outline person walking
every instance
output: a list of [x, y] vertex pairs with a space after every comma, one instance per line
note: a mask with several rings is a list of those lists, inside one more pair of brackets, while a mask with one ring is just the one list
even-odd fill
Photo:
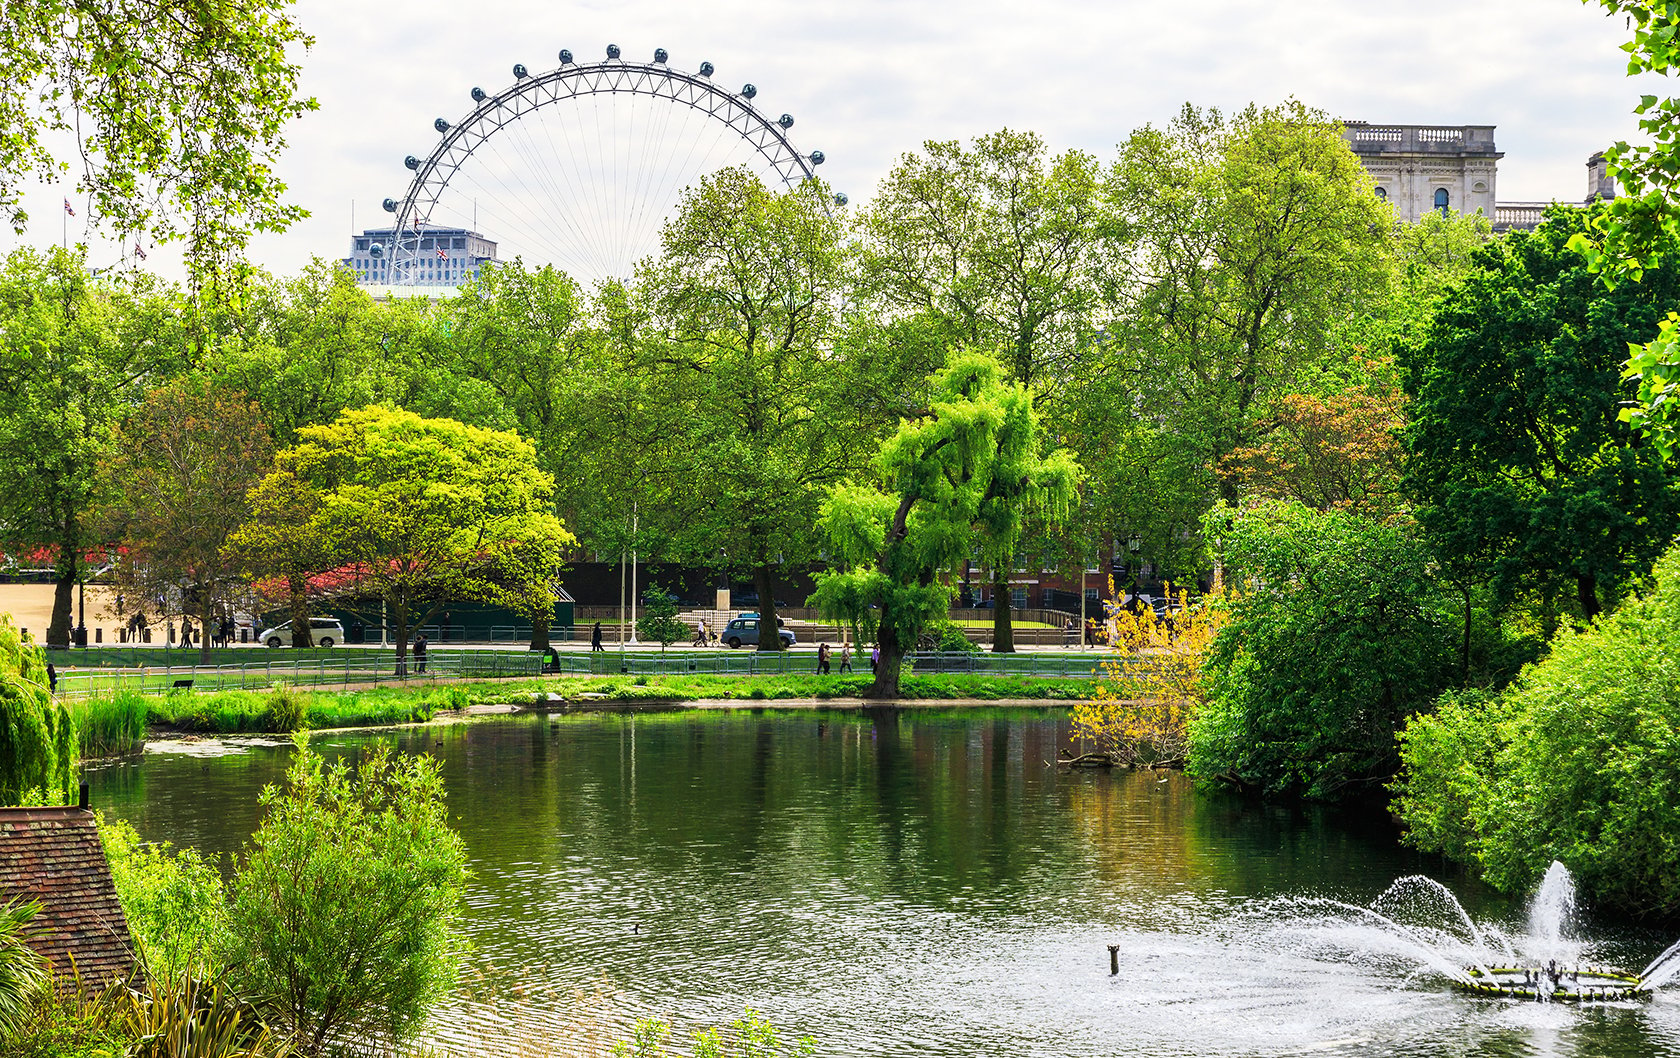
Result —
[[414, 644], [414, 655], [416, 663], [416, 674], [423, 674], [426, 670], [428, 647], [427, 641], [423, 633], [417, 634]]
[[876, 673], [878, 669], [880, 657], [880, 649], [878, 643], [873, 648], [871, 654], [871, 672]]
[[847, 673], [852, 671], [851, 662], [851, 653], [849, 645], [849, 641], [843, 640], [840, 653], [840, 660], [839, 671], [842, 673]]
[[591, 644], [591, 652], [604, 652], [602, 626], [598, 620], [593, 626]]
[[830, 646], [825, 642], [819, 645], [817, 665], [817, 672], [821, 675], [826, 675], [830, 673]]

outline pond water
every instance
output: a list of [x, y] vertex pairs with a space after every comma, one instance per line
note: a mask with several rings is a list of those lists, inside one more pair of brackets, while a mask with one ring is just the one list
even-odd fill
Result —
[[[786, 712], [740, 710], [494, 719], [457, 726], [315, 736], [323, 753], [351, 753], [374, 741], [439, 757], [475, 873], [466, 922], [475, 946], [471, 987], [435, 1019], [436, 1042], [503, 1054], [542, 1036], [619, 1030], [634, 1016], [661, 1015], [683, 1032], [730, 1020], [751, 1004], [788, 1032], [817, 1036], [820, 1055], [1129, 1055], [1680, 1056], [1680, 995], [1670, 988], [1643, 1002], [1582, 1008], [1465, 997], [1373, 929], [1367, 907], [1404, 875], [1437, 876], [1483, 928], [1519, 934], [1526, 910], [1398, 846], [1386, 820], [1264, 807], [1194, 791], [1178, 774], [1074, 772], [1046, 765], [1068, 741], [1066, 713], [1053, 710]], [[256, 826], [258, 790], [282, 777], [290, 746], [261, 744], [214, 756], [205, 745], [168, 747], [91, 772], [95, 805], [133, 821], [144, 837], [233, 855]], [[1673, 939], [1585, 922], [1585, 956], [1638, 969]], [[1108, 945], [1119, 944], [1120, 974], [1111, 976]]]

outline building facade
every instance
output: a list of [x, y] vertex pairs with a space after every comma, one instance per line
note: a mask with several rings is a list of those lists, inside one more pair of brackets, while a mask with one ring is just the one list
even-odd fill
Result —
[[[497, 243], [472, 230], [424, 224], [418, 227], [418, 253], [413, 266], [415, 274], [406, 282], [420, 286], [457, 286], [476, 275], [479, 266], [487, 262], [496, 262]], [[374, 287], [398, 286], [398, 280], [393, 278], [389, 249], [393, 234], [393, 228], [366, 229], [352, 239], [351, 255], [342, 261], [355, 275], [359, 285]]]

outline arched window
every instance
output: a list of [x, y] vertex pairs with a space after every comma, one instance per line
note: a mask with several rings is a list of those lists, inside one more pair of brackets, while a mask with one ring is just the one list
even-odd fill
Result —
[[1446, 188], [1436, 188], [1434, 195], [1434, 208], [1444, 216], [1447, 214], [1450, 201], [1450, 197]]
[[1382, 200], [1386, 200], [1388, 196], [1387, 189], [1378, 185], [1375, 189], [1375, 194], [1378, 199]]

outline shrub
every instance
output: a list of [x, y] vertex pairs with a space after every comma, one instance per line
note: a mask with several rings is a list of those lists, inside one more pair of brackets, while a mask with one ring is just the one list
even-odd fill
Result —
[[123, 911], [143, 964], [152, 975], [172, 978], [194, 974], [214, 974], [218, 968], [217, 955], [225, 947], [227, 912], [221, 875], [214, 862], [204, 860], [195, 849], [173, 850], [168, 843], [144, 843], [129, 822], [98, 815], [98, 828]]
[[148, 711], [145, 697], [137, 691], [130, 689], [116, 692], [113, 696], [92, 698], [73, 704], [71, 711], [78, 734], [81, 756], [86, 757], [112, 756], [138, 751], [144, 744]]
[[41, 648], [24, 640], [8, 614], [0, 614], [0, 804], [15, 804], [31, 789], [39, 790], [46, 801], [62, 796], [62, 803], [71, 803], [75, 778], [76, 737], [74, 723], [66, 707], [51, 697]]
[[141, 988], [116, 990], [109, 1001], [109, 1017], [116, 1027], [134, 1039], [134, 1046], [126, 1052], [132, 1058], [279, 1058], [290, 1051], [249, 1004], [232, 994], [223, 983], [190, 975], [166, 976], [150, 975]]
[[266, 701], [267, 730], [279, 733], [293, 733], [305, 727], [310, 705], [310, 695], [284, 683], [275, 684]]
[[1395, 807], [1407, 825], [1410, 844], [1478, 864], [1489, 882], [1510, 892], [1528, 887], [1555, 858], [1565, 864], [1597, 903], [1639, 916], [1673, 918], [1680, 910], [1680, 742], [1680, 667], [1672, 648], [1680, 638], [1680, 551], [1672, 551], [1657, 564], [1655, 588], [1584, 632], [1564, 631], [1553, 642], [1551, 652], [1498, 697], [1460, 695], [1444, 699], [1436, 714], [1413, 718], [1400, 737], [1404, 771], [1395, 785]]
[[351, 1038], [363, 1044], [406, 1039], [454, 982], [465, 949], [457, 925], [468, 870], [464, 842], [447, 824], [443, 785], [436, 762], [429, 757], [393, 759], [388, 746], [376, 748], [353, 769], [348, 763], [325, 764], [300, 741], [285, 789], [266, 788], [260, 801], [267, 814], [232, 885], [230, 967], [243, 992], [263, 1002], [307, 1051], [318, 1051], [335, 1040]]
[[29, 1018], [36, 1001], [48, 988], [50, 976], [45, 960], [29, 945], [34, 936], [31, 923], [40, 910], [39, 902], [13, 901], [0, 905], [0, 1042], [8, 1040], [21, 1032]]

